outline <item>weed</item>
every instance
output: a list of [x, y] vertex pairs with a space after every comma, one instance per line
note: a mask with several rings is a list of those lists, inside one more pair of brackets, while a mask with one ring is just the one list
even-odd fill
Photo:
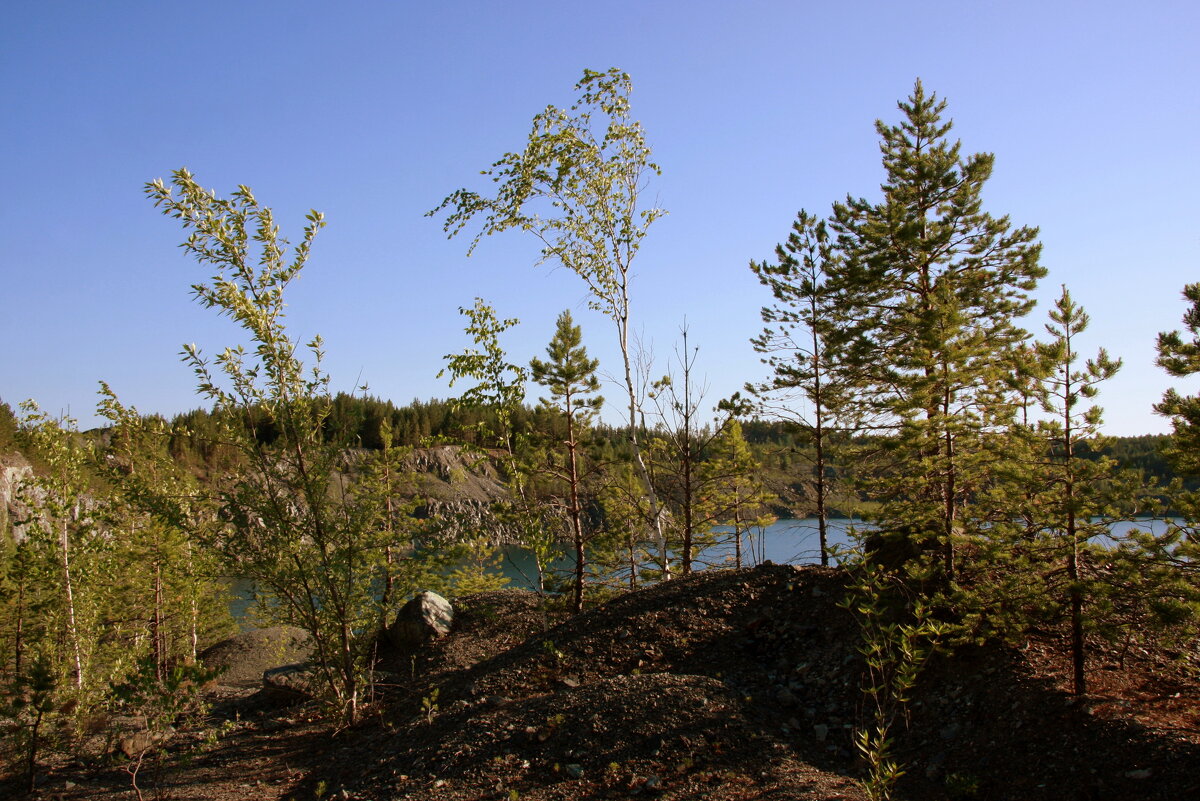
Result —
[[428, 696], [422, 697], [421, 707], [427, 724], [431, 724], [439, 711], [438, 698], [440, 692], [438, 688], [433, 688]]

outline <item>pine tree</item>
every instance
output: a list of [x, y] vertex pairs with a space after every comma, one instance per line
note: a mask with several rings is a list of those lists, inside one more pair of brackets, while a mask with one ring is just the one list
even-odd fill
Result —
[[[1156, 412], [1171, 418], [1174, 432], [1168, 453], [1177, 469], [1187, 475], [1200, 475], [1200, 396], [1184, 396], [1173, 388], [1165, 393], [1161, 402], [1154, 407]], [[1186, 341], [1180, 331], [1160, 333], [1157, 340], [1158, 357], [1156, 363], [1174, 377], [1185, 377], [1200, 372], [1200, 282], [1184, 286], [1183, 297], [1192, 304], [1182, 317], [1190, 339]]]
[[760, 411], [786, 419], [804, 433], [813, 450], [812, 484], [817, 516], [821, 565], [828, 565], [828, 501], [834, 489], [831, 483], [831, 448], [835, 433], [856, 427], [849, 423], [851, 398], [846, 395], [849, 379], [830, 347], [837, 302], [827, 278], [840, 270], [840, 260], [829, 237], [826, 223], [801, 210], [786, 242], [776, 246], [776, 263], [751, 262], [750, 267], [761, 283], [770, 289], [776, 303], [760, 311], [765, 329], [751, 341], [756, 351], [765, 355], [764, 361], [774, 373], [766, 382], [747, 385], [747, 390], [758, 398]]
[[721, 428], [712, 445], [710, 456], [702, 465], [705, 493], [704, 504], [707, 510], [707, 516], [715, 525], [731, 526], [735, 550], [735, 568], [743, 567], [742, 541], [747, 531], [752, 528], [764, 528], [774, 522], [774, 517], [766, 508], [776, 498], [764, 485], [761, 474], [761, 466], [754, 457], [744, 436], [740, 422], [732, 417]]
[[1049, 463], [1045, 478], [1052, 494], [1051, 517], [1044, 522], [1053, 535], [1058, 552], [1064, 550], [1071, 635], [1074, 693], [1082, 696], [1086, 691], [1084, 642], [1085, 562], [1089, 538], [1107, 533], [1111, 521], [1106, 519], [1100, 501], [1100, 483], [1111, 475], [1111, 464], [1081, 459], [1078, 450], [1080, 443], [1098, 434], [1102, 410], [1097, 406], [1079, 409], [1080, 402], [1095, 397], [1100, 383], [1112, 377], [1121, 368], [1120, 360], [1112, 361], [1103, 348], [1079, 370], [1075, 365], [1079, 355], [1076, 339], [1088, 326], [1089, 316], [1072, 300], [1065, 285], [1045, 328], [1053, 339], [1037, 348], [1048, 369], [1041, 394], [1042, 409], [1052, 416], [1042, 427], [1048, 442]]
[[[1200, 627], [1200, 538], [1197, 527], [1200, 516], [1200, 493], [1186, 490], [1179, 480], [1169, 488], [1169, 501], [1184, 517], [1181, 523], [1172, 522], [1163, 536], [1155, 536], [1148, 532], [1133, 534], [1132, 560], [1137, 567], [1132, 573], [1136, 582], [1150, 587], [1144, 594], [1147, 613], [1139, 616], [1159, 629], [1165, 624], [1186, 636]], [[1183, 394], [1171, 388], [1153, 410], [1172, 419], [1173, 433], [1163, 451], [1177, 473], [1190, 479], [1200, 475], [1200, 396]], [[1200, 282], [1184, 286], [1183, 296], [1190, 304], [1183, 317], [1186, 334], [1176, 331], [1160, 333], [1157, 341], [1158, 357], [1156, 363], [1174, 377], [1187, 377], [1200, 372]]]
[[566, 421], [565, 438], [560, 441], [565, 457], [561, 470], [557, 470], [568, 487], [567, 510], [575, 554], [573, 603], [575, 611], [582, 611], [587, 563], [586, 545], [590, 537], [584, 518], [582, 500], [582, 478], [580, 466], [580, 439], [604, 400], [598, 394], [600, 386], [596, 373], [599, 360], [589, 359], [583, 346], [580, 327], [575, 325], [568, 309], [558, 316], [554, 335], [546, 350], [549, 361], [533, 358], [530, 369], [534, 381], [548, 389], [551, 398], [541, 400], [547, 406], [553, 406], [562, 412]]
[[960, 144], [947, 139], [952, 123], [942, 120], [946, 103], [925, 92], [919, 80], [907, 101], [898, 104], [904, 118], [896, 126], [877, 122], [886, 175], [880, 202], [851, 198], [834, 206], [833, 225], [842, 261], [831, 283], [839, 312], [837, 346], [853, 370], [855, 390], [871, 410], [882, 414], [898, 435], [892, 452], [898, 467], [872, 488], [884, 505], [880, 523], [920, 550], [936, 549], [942, 583], [951, 584], [956, 576], [956, 543], [965, 533], [962, 509], [987, 475], [978, 461], [983, 433], [1006, 427], [1013, 413], [1001, 386], [1015, 350], [1028, 335], [1013, 323], [1033, 306], [1028, 294], [1042, 275], [1035, 228], [1012, 228], [1007, 217], [996, 218], [982, 210], [982, 189], [994, 166], [991, 154], [960, 155]]

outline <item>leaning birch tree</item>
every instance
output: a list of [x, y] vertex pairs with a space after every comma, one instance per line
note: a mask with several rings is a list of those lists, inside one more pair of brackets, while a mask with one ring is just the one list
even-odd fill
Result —
[[639, 403], [630, 343], [632, 265], [650, 225], [667, 212], [656, 206], [638, 206], [649, 179], [659, 174], [639, 123], [630, 116], [631, 81], [627, 74], [615, 68], [602, 72], [587, 70], [575, 88], [579, 99], [566, 110], [551, 105], [535, 116], [524, 151], [507, 153], [482, 173], [498, 185], [494, 195], [486, 196], [462, 187], [449, 195], [429, 215], [446, 214], [443, 228], [452, 239], [476, 219], [482, 222], [467, 251], [471, 254], [484, 236], [513, 229], [529, 232], [540, 242], [542, 261], [561, 264], [583, 279], [591, 295], [589, 306], [611, 318], [615, 326], [622, 358], [623, 380], [628, 400], [628, 436], [636, 469], [649, 504], [653, 539], [663, 544], [662, 510], [647, 467], [639, 434]]

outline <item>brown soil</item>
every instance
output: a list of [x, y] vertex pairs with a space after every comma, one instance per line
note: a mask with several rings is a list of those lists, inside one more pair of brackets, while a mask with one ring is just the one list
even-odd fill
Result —
[[[835, 603], [845, 592], [837, 570], [768, 565], [740, 571], [710, 571], [627, 594], [573, 618], [555, 618], [530, 594], [507, 590], [460, 600], [454, 632], [405, 664], [383, 665], [399, 676], [363, 723], [346, 731], [323, 728], [306, 708], [270, 708], [262, 697], [226, 689], [207, 725], [227, 728], [216, 745], [204, 746], [199, 731], [179, 735], [161, 761], [144, 764], [138, 779], [148, 798], [196, 799], [515, 799], [862, 799], [854, 780], [863, 775], [850, 734], [862, 718], [861, 667], [854, 621]], [[1186, 799], [1200, 797], [1200, 654], [1118, 653], [1098, 647], [1087, 671], [1094, 692], [1080, 704], [1070, 699], [1064, 643], [1055, 634], [1039, 634], [1020, 647], [971, 648], [931, 664], [912, 703], [910, 725], [898, 732], [898, 756], [909, 765], [896, 796], [911, 799]], [[57, 767], [40, 786], [39, 799], [133, 798], [129, 775], [117, 767]]]

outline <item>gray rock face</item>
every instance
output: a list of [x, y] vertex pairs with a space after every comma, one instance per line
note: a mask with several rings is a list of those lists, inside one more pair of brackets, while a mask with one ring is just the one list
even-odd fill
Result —
[[19, 523], [29, 511], [25, 499], [19, 498], [21, 483], [33, 477], [32, 469], [29, 464], [19, 453], [0, 454], [0, 531], [4, 530], [11, 521], [13, 528], [13, 534], [17, 542], [21, 542], [25, 537], [25, 526]]
[[401, 609], [387, 633], [390, 644], [396, 649], [402, 652], [411, 652], [417, 650], [428, 641], [445, 636], [450, 632], [453, 622], [454, 613], [451, 604], [444, 598], [436, 593], [426, 591], [418, 594]]

